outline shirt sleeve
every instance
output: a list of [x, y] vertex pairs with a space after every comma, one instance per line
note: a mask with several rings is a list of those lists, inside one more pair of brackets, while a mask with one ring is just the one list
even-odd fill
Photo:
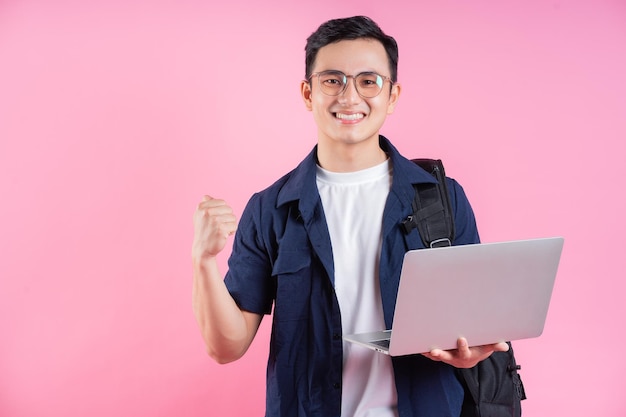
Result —
[[263, 242], [261, 226], [261, 205], [259, 196], [255, 195], [251, 198], [242, 214], [235, 237], [231, 254], [228, 261], [229, 269], [225, 278], [225, 283], [232, 297], [241, 309], [258, 314], [270, 314], [272, 307], [274, 288], [271, 272], [272, 268], [270, 258]]

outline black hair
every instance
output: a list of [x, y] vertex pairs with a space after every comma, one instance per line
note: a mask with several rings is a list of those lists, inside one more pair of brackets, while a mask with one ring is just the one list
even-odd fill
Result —
[[394, 38], [385, 34], [377, 24], [371, 19], [365, 16], [355, 16], [353, 17], [330, 20], [324, 23], [313, 33], [307, 38], [307, 42], [305, 48], [305, 79], [308, 80], [312, 73], [316, 58], [319, 51], [324, 46], [344, 40], [371, 39], [380, 41], [384, 47], [389, 61], [390, 73], [391, 80], [395, 83], [397, 81], [398, 47]]

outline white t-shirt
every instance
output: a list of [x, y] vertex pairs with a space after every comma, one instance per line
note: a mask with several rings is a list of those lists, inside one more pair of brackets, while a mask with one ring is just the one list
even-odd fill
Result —
[[[343, 334], [381, 330], [385, 328], [379, 282], [379, 262], [382, 240], [382, 222], [384, 207], [391, 186], [392, 174], [392, 163], [388, 160], [381, 164], [361, 171], [346, 173], [338, 173], [327, 171], [318, 166], [317, 173], [317, 183], [329, 229], [333, 253], [335, 273], [335, 289], [341, 312]], [[344, 356], [342, 390], [342, 416], [359, 417], [397, 417], [397, 399], [391, 357], [360, 346], [344, 342], [343, 350]]]

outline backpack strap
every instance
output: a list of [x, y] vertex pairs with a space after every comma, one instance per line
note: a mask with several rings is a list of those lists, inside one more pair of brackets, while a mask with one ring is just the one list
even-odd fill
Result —
[[[524, 387], [518, 372], [520, 368], [516, 361], [509, 341], [509, 348], [508, 352], [495, 352], [489, 357], [472, 368], [466, 369], [457, 369], [457, 374], [464, 387], [465, 394], [462, 408], [461, 417], [521, 417], [521, 400], [526, 399]], [[413, 184], [416, 191], [413, 203], [413, 214], [401, 223], [407, 235], [416, 227], [426, 248], [450, 246], [453, 241], [455, 232], [451, 205], [446, 183], [445, 171], [441, 160], [425, 159], [413, 159], [413, 161], [436, 178], [438, 183]]]
[[434, 176], [437, 180], [437, 184], [429, 183], [414, 184], [416, 192], [413, 202], [413, 214], [401, 223], [407, 235], [412, 229], [417, 228], [425, 247], [429, 248], [451, 246], [455, 232], [451, 205], [446, 183], [446, 179], [442, 161], [438, 159], [413, 159], [412, 161]]

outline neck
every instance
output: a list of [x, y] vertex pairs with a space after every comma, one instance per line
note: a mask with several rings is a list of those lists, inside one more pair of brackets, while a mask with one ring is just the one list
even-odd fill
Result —
[[378, 140], [377, 136], [375, 141], [370, 141], [351, 144], [342, 143], [331, 146], [329, 144], [320, 142], [318, 143], [317, 154], [318, 162], [321, 167], [332, 172], [353, 172], [369, 168], [383, 163], [387, 158], [386, 153], [381, 149]]

